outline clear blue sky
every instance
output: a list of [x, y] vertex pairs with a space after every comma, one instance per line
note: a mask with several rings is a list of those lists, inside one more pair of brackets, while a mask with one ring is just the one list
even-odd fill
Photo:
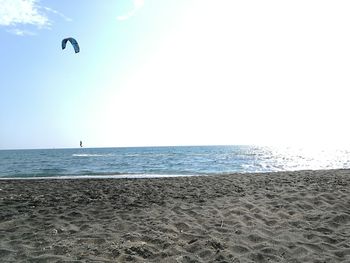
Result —
[[[301, 1], [167, 0], [62, 0], [58, 1], [12, 0], [0, 0], [0, 149], [78, 147], [81, 139], [86, 147], [106, 147], [160, 145], [231, 144], [253, 144], [274, 145], [306, 144], [349, 145], [350, 75], [350, 3], [346, 1]], [[61, 40], [69, 36], [77, 38], [82, 52], [75, 54], [70, 46], [65, 50], [61, 50]]]

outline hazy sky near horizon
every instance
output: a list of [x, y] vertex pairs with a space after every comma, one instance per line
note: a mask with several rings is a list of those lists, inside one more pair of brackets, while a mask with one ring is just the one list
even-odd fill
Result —
[[[258, 1], [254, 0], [237, 1], [233, 0], [66, 0], [0, 0], [0, 149], [78, 147], [81, 139], [86, 147], [235, 144], [350, 146], [350, 91], [350, 2], [346, 0], [297, 0], [293, 1], [275, 0]], [[61, 40], [69, 36], [76, 38], [82, 51], [76, 55], [71, 46], [61, 51]]]

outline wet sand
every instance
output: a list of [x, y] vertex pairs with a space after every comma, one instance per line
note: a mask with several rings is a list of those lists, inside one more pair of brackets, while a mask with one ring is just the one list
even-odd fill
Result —
[[350, 262], [350, 170], [330, 170], [328, 171], [307, 171], [259, 174], [235, 174], [231, 175], [156, 179], [99, 179], [59, 180], [0, 180], [0, 254], [1, 262]]

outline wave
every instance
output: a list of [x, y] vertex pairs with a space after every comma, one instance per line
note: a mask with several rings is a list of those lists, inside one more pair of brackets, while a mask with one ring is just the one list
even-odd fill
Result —
[[72, 154], [73, 157], [106, 157], [113, 156], [112, 154]]

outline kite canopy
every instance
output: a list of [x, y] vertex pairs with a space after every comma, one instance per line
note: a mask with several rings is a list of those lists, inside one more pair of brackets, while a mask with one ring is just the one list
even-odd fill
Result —
[[66, 38], [62, 40], [62, 49], [65, 49], [66, 47], [67, 42], [69, 41], [72, 45], [75, 51], [75, 53], [78, 53], [80, 50], [78, 43], [74, 38], [68, 37], [70, 38]]

